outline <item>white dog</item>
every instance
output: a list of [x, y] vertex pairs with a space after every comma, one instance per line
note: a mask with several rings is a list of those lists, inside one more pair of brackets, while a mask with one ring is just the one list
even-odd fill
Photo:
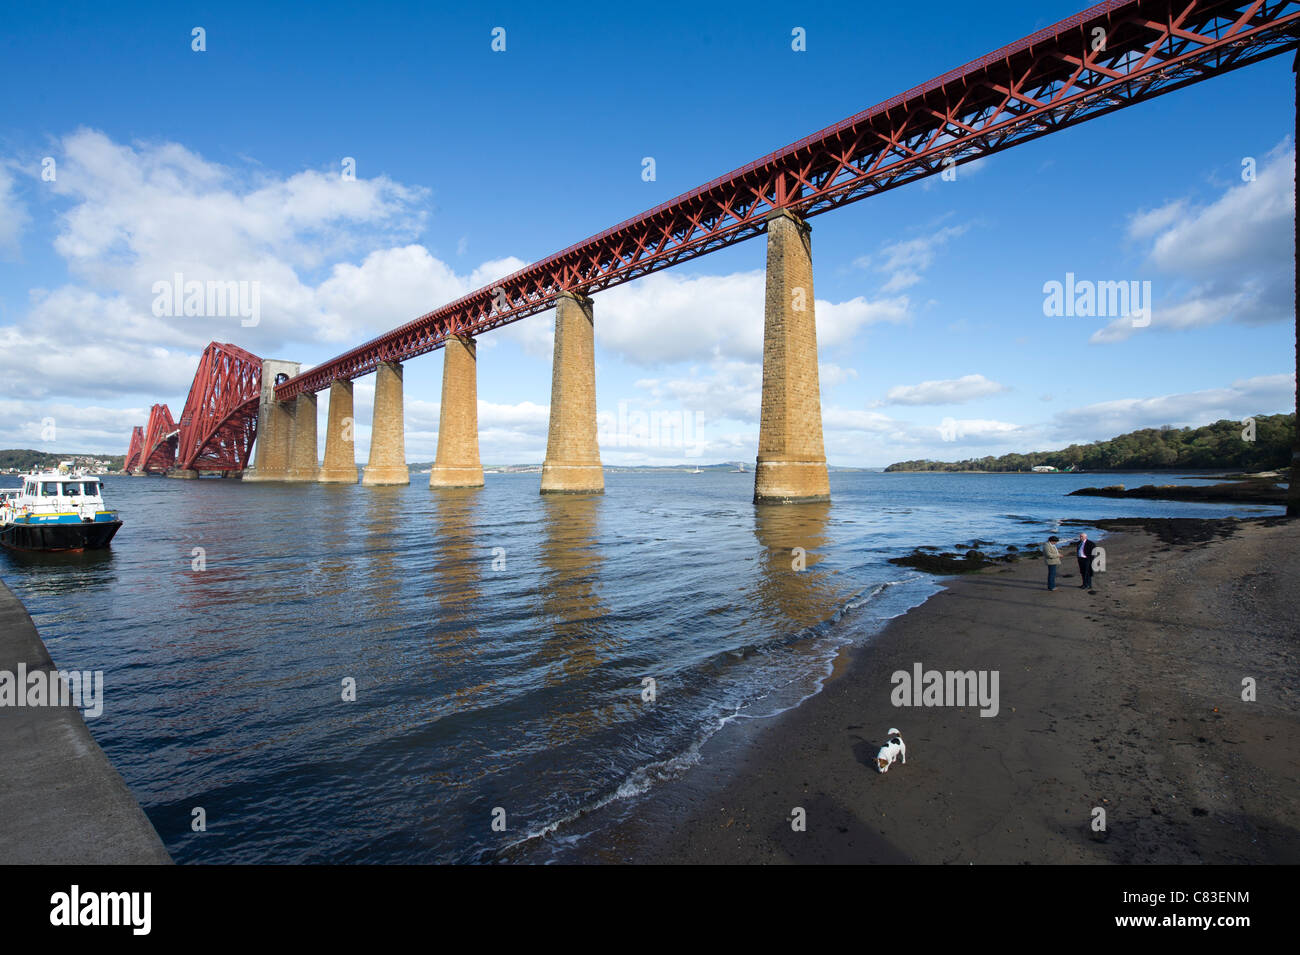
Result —
[[898, 729], [890, 728], [888, 732], [889, 737], [885, 745], [880, 748], [876, 758], [879, 772], [884, 774], [896, 760], [901, 758], [902, 763], [906, 764], [906, 748]]

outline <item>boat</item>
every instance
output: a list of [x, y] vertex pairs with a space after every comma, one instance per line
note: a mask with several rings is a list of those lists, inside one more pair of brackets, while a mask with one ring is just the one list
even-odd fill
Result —
[[697, 465], [693, 470], [687, 473], [694, 474], [700, 474], [704, 472], [700, 469]]
[[75, 552], [107, 548], [122, 524], [116, 512], [105, 509], [100, 478], [73, 467], [71, 461], [63, 461], [57, 469], [35, 470], [22, 476], [21, 488], [0, 490], [0, 545], [16, 550], [48, 552]]

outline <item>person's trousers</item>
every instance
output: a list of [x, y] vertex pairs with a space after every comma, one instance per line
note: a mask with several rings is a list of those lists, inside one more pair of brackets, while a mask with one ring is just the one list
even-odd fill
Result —
[[1048, 571], [1047, 586], [1049, 590], [1054, 590], [1056, 585], [1056, 579], [1058, 567], [1057, 565], [1048, 565], [1047, 570]]
[[1082, 578], [1082, 586], [1091, 589], [1093, 573], [1092, 564], [1092, 558], [1078, 558], [1079, 567]]

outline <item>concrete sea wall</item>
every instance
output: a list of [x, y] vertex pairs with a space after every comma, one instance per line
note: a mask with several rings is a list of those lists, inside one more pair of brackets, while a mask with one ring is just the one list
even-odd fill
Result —
[[[0, 864], [168, 864], [172, 861], [152, 824], [124, 782], [90, 734], [79, 710], [70, 706], [5, 706], [0, 706]], [[0, 580], [0, 670], [16, 675], [21, 664], [27, 673], [57, 670], [27, 611], [19, 599]]]

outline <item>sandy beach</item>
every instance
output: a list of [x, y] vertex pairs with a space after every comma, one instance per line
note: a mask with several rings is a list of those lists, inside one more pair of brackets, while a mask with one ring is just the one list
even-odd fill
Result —
[[[1082, 590], [1075, 561], [1067, 555], [1057, 591], [1046, 592], [1043, 561], [1031, 558], [948, 581], [946, 589], [895, 621], [868, 643], [843, 653], [822, 692], [782, 716], [730, 726], [707, 743], [699, 766], [654, 790], [635, 811], [584, 849], [588, 861], [723, 863], [1300, 863], [1300, 682], [1297, 663], [1300, 528], [1276, 517], [1248, 521], [1148, 520], [1106, 523], [1107, 568], [1092, 593]], [[891, 675], [917, 666], [944, 671], [998, 671], [998, 714], [983, 718], [977, 706], [894, 706]], [[910, 758], [879, 775], [873, 760], [890, 726], [901, 730]], [[1255, 680], [1256, 700], [1242, 700], [1244, 678]], [[807, 814], [804, 832], [792, 827], [796, 806]], [[1093, 830], [1097, 808], [1105, 811], [1105, 830]]]

